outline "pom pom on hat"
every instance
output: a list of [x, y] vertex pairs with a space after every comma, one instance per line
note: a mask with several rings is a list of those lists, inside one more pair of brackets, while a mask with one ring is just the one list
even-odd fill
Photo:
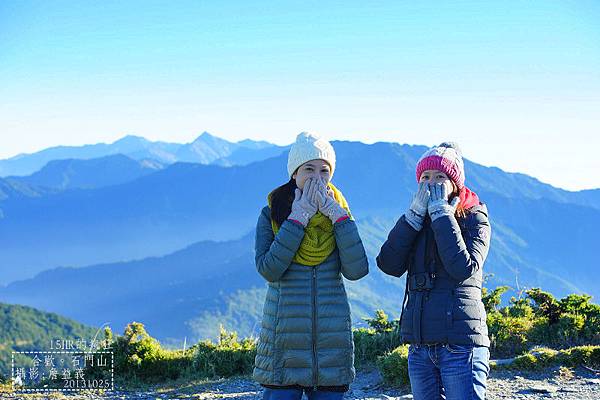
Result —
[[459, 146], [458, 143], [454, 142], [443, 142], [437, 147], [441, 147], [452, 148], [457, 152], [460, 157], [462, 157], [462, 151], [461, 151]]

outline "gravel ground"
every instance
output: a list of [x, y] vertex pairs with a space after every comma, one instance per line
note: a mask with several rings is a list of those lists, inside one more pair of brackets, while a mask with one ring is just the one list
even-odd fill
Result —
[[[537, 372], [524, 372], [500, 370], [492, 370], [488, 383], [488, 393], [486, 398], [490, 400], [511, 399], [541, 399], [554, 398], [562, 400], [600, 400], [600, 374], [583, 369], [573, 370], [555, 368]], [[237, 399], [241, 400], [261, 399], [262, 387], [247, 377], [238, 377], [179, 386], [175, 389], [160, 389], [144, 392], [127, 392], [115, 390], [104, 395], [80, 392], [66, 395], [59, 393], [29, 395], [17, 394], [0, 394], [0, 399], [65, 399], [72, 400], [95, 399], [111, 400], [172, 399]], [[376, 369], [358, 371], [357, 376], [345, 398], [350, 399], [411, 399], [409, 388], [401, 389], [384, 386], [379, 373]]]

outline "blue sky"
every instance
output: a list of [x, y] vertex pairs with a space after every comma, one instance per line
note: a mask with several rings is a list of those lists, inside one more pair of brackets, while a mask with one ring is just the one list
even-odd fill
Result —
[[166, 1], [0, 1], [0, 159], [60, 144], [70, 145], [113, 141], [128, 133], [155, 139], [189, 143], [204, 130], [230, 140], [261, 139], [280, 144], [290, 143], [298, 132], [309, 128], [333, 139], [359, 140], [368, 143], [379, 141], [432, 145], [444, 140], [458, 140], [466, 157], [482, 164], [527, 173], [553, 185], [570, 189], [600, 188], [600, 180], [600, 3], [596, 1], [415, 2], [411, 1], [344, 2]]

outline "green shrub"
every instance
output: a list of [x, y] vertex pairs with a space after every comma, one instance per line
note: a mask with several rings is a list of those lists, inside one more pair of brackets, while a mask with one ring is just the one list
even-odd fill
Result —
[[403, 386], [409, 384], [408, 365], [408, 345], [401, 345], [393, 350], [392, 352], [378, 357], [377, 361], [377, 365], [383, 377], [384, 381], [388, 384], [396, 386]]
[[568, 349], [558, 350], [542, 347], [535, 348], [524, 354], [517, 356], [512, 363], [502, 366], [502, 368], [522, 370], [535, 370], [544, 368], [555, 365], [572, 368], [584, 365], [585, 366], [596, 368], [600, 365], [600, 346], [577, 346]]
[[353, 330], [354, 343], [355, 349], [355, 364], [360, 365], [366, 363], [376, 362], [378, 357], [390, 352], [401, 344], [399, 331], [400, 327], [399, 320], [389, 321], [387, 316], [383, 310], [376, 310], [374, 318], [363, 318], [371, 328], [358, 328]]
[[[508, 306], [500, 308], [502, 294], [509, 290], [505, 285], [488, 292], [484, 287], [482, 299], [486, 308], [492, 358], [518, 356], [507, 368], [534, 369], [555, 365], [573, 367], [581, 365], [600, 366], [600, 346], [593, 346], [600, 343], [600, 306], [590, 303], [591, 297], [586, 295], [570, 295], [560, 300], [537, 288], [524, 291], [526, 297], [512, 297]], [[217, 343], [207, 340], [201, 341], [186, 350], [168, 350], [161, 347], [160, 343], [146, 332], [144, 325], [138, 322], [131, 322], [126, 328], [122, 336], [113, 337], [109, 328], [105, 328], [105, 340], [110, 343], [114, 353], [114, 363], [115, 377], [130, 385], [160, 382], [177, 378], [218, 377], [251, 374], [256, 354], [256, 340], [251, 338], [239, 340], [235, 332], [228, 332], [221, 326]], [[408, 384], [408, 346], [401, 343], [399, 319], [390, 321], [384, 311], [377, 309], [373, 318], [364, 318], [369, 327], [354, 329], [355, 362], [358, 367], [364, 363], [376, 363], [387, 383], [400, 386]], [[556, 348], [577, 345], [579, 346], [557, 351], [539, 345]], [[539, 346], [528, 351], [531, 346]]]
[[576, 367], [581, 365], [585, 365], [591, 367], [596, 368], [600, 367], [600, 346], [592, 346], [589, 345], [585, 346], [579, 346], [559, 351], [556, 357], [559, 364], [569, 367]]
[[367, 323], [375, 332], [380, 333], [392, 331], [398, 325], [397, 321], [395, 322], [390, 322], [386, 313], [380, 309], [376, 309], [374, 318], [363, 318]]
[[250, 338], [239, 341], [235, 332], [228, 332], [221, 326], [219, 339], [217, 343], [207, 340], [199, 342], [184, 351], [163, 349], [158, 341], [146, 332], [143, 324], [135, 321], [127, 325], [123, 335], [113, 339], [111, 330], [105, 331], [105, 336], [111, 339], [114, 356], [114, 364], [115, 376], [124, 382], [133, 386], [183, 378], [227, 377], [237, 375], [251, 373], [256, 353], [256, 341]]
[[596, 304], [589, 304], [586, 310], [585, 315], [585, 322], [581, 332], [582, 337], [587, 339], [589, 343], [600, 344], [600, 305]]
[[558, 352], [552, 349], [542, 347], [533, 349], [529, 352], [522, 355], [516, 357], [514, 361], [511, 365], [514, 368], [521, 370], [532, 370], [545, 368], [549, 366], [554, 364], [556, 361], [555, 357]]
[[482, 301], [484, 305], [486, 312], [489, 313], [496, 311], [501, 302], [501, 297], [504, 293], [510, 289], [509, 286], [502, 286], [495, 288], [492, 292], [488, 293], [488, 289], [484, 287], [482, 290]]
[[226, 377], [243, 374], [250, 374], [252, 371], [256, 354], [256, 342], [252, 339], [245, 339], [238, 341], [237, 332], [227, 332], [221, 324], [219, 341], [215, 344], [208, 340], [200, 342], [190, 349], [194, 351], [193, 368], [196, 376], [205, 377]]
[[123, 335], [116, 338], [112, 344], [114, 355], [114, 364], [115, 376], [127, 381], [150, 383], [179, 378], [189, 372], [191, 366], [192, 356], [191, 351], [173, 350], [163, 349], [158, 341], [147, 333], [142, 323], [133, 322], [127, 325]]
[[490, 351], [494, 357], [506, 357], [521, 353], [528, 349], [528, 334], [533, 325], [533, 321], [527, 318], [510, 316], [506, 310], [489, 313], [487, 318], [488, 332], [490, 340]]
[[[537, 288], [521, 291], [518, 298], [512, 297], [509, 306], [497, 309], [501, 301], [500, 296], [507, 291], [507, 286], [502, 286], [489, 293], [485, 289], [483, 299], [488, 314], [487, 319], [488, 329], [491, 343], [490, 350], [493, 357], [508, 357], [521, 354], [532, 346], [544, 346], [556, 348], [567, 348], [575, 346], [600, 344], [600, 305], [590, 303], [591, 296], [572, 294], [560, 300], [555, 299], [552, 295]], [[520, 297], [524, 292], [526, 297]]]
[[527, 353], [517, 356], [513, 362], [507, 366], [512, 369], [527, 370], [536, 369], [536, 365], [537, 361], [536, 357], [533, 354]]
[[526, 291], [527, 295], [534, 301], [534, 310], [537, 316], [545, 318], [549, 324], [553, 324], [557, 322], [560, 317], [562, 311], [559, 303], [550, 293], [542, 291], [540, 288], [534, 288]]
[[504, 314], [510, 317], [517, 318], [523, 318], [531, 320], [535, 319], [534, 318], [534, 310], [532, 306], [531, 301], [528, 297], [518, 298], [513, 296], [510, 300], [510, 306], [503, 309]]

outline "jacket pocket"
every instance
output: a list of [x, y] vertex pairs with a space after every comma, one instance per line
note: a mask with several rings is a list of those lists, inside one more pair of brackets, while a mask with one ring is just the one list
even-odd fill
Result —
[[452, 311], [453, 317], [453, 321], [468, 320], [477, 320], [477, 324], [480, 324], [481, 314], [481, 302], [476, 299], [457, 297], [455, 297], [451, 303], [453, 303]]
[[451, 298], [446, 304], [445, 311], [445, 316], [446, 326], [447, 330], [451, 330], [453, 326], [453, 317], [454, 313], [453, 312], [454, 306], [456, 301], [455, 298]]
[[412, 334], [412, 324], [414, 309], [412, 304], [407, 304], [402, 314], [402, 318], [400, 322], [400, 334], [404, 334], [408, 333], [409, 335]]
[[480, 302], [479, 307], [480, 305], [480, 326], [482, 327], [487, 324], [487, 313], [485, 309], [483, 302]]

